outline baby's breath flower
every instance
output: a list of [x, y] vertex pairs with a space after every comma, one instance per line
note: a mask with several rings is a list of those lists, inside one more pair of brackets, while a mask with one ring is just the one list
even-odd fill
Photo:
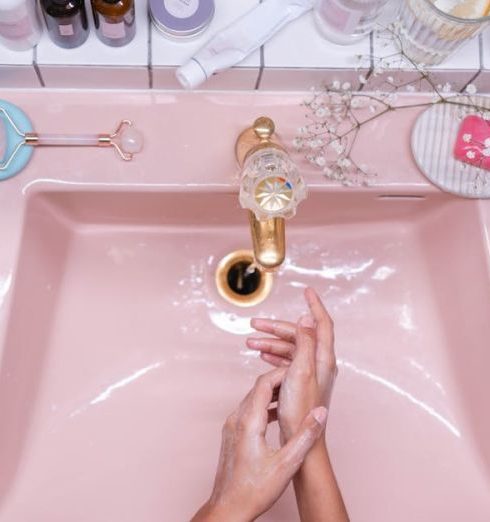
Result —
[[317, 156], [315, 161], [318, 166], [321, 167], [325, 166], [326, 164], [326, 162], [325, 157], [321, 156]]
[[323, 118], [328, 116], [330, 111], [325, 107], [322, 106], [316, 110], [315, 115], [320, 118]]
[[355, 97], [353, 97], [350, 103], [351, 107], [354, 108], [359, 108], [361, 105], [361, 100], [359, 98]]

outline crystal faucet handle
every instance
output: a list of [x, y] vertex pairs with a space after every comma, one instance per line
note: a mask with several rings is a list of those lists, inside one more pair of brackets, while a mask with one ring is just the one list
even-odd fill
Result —
[[294, 217], [298, 204], [307, 197], [307, 187], [296, 166], [287, 153], [276, 147], [270, 147], [262, 148], [253, 153], [247, 158], [243, 167], [239, 198], [242, 208], [251, 210], [259, 221], [274, 218], [289, 218]]

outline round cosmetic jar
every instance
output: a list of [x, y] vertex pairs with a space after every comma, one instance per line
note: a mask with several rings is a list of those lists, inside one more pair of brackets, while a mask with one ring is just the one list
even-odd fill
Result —
[[168, 37], [180, 39], [181, 38], [191, 38], [200, 34], [208, 27], [214, 17], [215, 9], [214, 0], [149, 0], [149, 9], [152, 20], [156, 28], [163, 34]]

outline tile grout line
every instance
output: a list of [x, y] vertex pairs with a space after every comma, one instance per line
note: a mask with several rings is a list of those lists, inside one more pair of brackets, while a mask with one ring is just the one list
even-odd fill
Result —
[[260, 66], [258, 75], [257, 80], [255, 85], [255, 89], [256, 91], [260, 90], [260, 87], [265, 66], [265, 46], [261, 46], [260, 49]]
[[[369, 79], [373, 72], [374, 68], [374, 31], [372, 31], [369, 35], [370, 58], [369, 63], [369, 69], [366, 74], [365, 79], [366, 77], [366, 81]], [[363, 91], [365, 87], [366, 84], [359, 81], [359, 92]]]
[[[265, 44], [260, 47], [260, 62], [259, 71], [254, 90], [258, 91], [260, 88], [263, 73], [265, 65], [265, 58], [264, 60], [265, 52]], [[259, 4], [260, 4], [264, 1], [263, 0], [259, 0]]]
[[147, 46], [148, 46], [147, 53], [147, 61], [148, 79], [148, 83], [149, 89], [154, 89], [153, 67], [152, 60], [153, 60], [152, 51], [152, 21], [148, 10], [147, 12], [148, 33]]
[[42, 88], [45, 88], [46, 86], [45, 82], [42, 75], [41, 71], [37, 62], [37, 45], [36, 45], [33, 50], [33, 56], [32, 65], [33, 67], [40, 84]]
[[478, 38], [479, 40], [479, 55], [480, 67], [479, 72], [481, 72], [484, 67], [484, 51], [483, 37], [483, 33], [480, 33]]

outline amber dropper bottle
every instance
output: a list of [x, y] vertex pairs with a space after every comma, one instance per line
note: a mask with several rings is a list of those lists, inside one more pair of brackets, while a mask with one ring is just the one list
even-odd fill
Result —
[[100, 40], [108, 46], [117, 47], [123, 46], [131, 42], [134, 37], [136, 32], [135, 13], [134, 0], [91, 0], [94, 17], [96, 32]]
[[89, 34], [88, 21], [84, 3], [84, 0], [41, 0], [41, 5], [49, 35], [53, 42], [59, 46], [65, 48], [73, 48], [78, 47], [84, 43], [87, 39]]

